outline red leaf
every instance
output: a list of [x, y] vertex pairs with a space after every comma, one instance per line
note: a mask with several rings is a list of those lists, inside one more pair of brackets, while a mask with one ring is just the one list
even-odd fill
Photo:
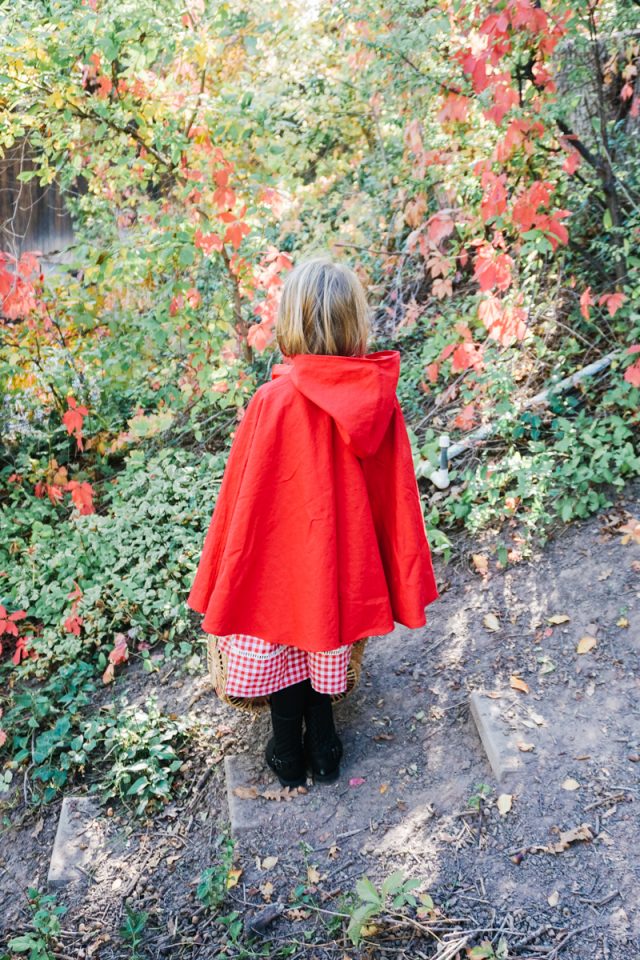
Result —
[[633, 94], [633, 85], [629, 82], [625, 83], [620, 92], [620, 96], [622, 100], [625, 100], [631, 98]]
[[429, 240], [436, 244], [446, 237], [451, 234], [454, 228], [454, 222], [448, 213], [439, 212], [430, 217], [427, 223], [427, 232]]
[[483, 366], [482, 353], [482, 344], [466, 341], [457, 346], [453, 353], [451, 370], [456, 371], [463, 371], [470, 368], [481, 370]]
[[224, 238], [224, 242], [229, 242], [235, 249], [239, 248], [243, 237], [250, 232], [250, 228], [244, 221], [237, 221], [228, 226]]
[[108, 656], [109, 662], [117, 666], [129, 659], [129, 652], [127, 644], [127, 637], [123, 634], [116, 634], [116, 643]]
[[469, 430], [473, 426], [475, 418], [475, 402], [470, 402], [464, 406], [462, 410], [454, 419], [452, 425], [463, 430]]
[[69, 409], [63, 415], [62, 420], [69, 434], [74, 434], [79, 449], [83, 451], [82, 429], [84, 416], [88, 415], [88, 409], [84, 406], [78, 406], [76, 400], [69, 394], [67, 401]]
[[590, 312], [590, 307], [594, 302], [591, 292], [590, 286], [588, 286], [581, 295], [580, 300], [580, 311], [585, 320], [589, 320]]
[[624, 380], [628, 382], [636, 388], [640, 389], [640, 361], [637, 361], [627, 368], [624, 374]]
[[26, 611], [20, 610], [8, 615], [7, 614], [6, 608], [0, 605], [0, 635], [9, 634], [14, 636], [18, 636], [18, 629], [16, 625], [16, 622], [26, 617]]
[[572, 175], [577, 170], [581, 163], [581, 155], [573, 149], [563, 163], [562, 169], [570, 175]]
[[19, 637], [17, 638], [15, 651], [12, 657], [12, 662], [17, 666], [24, 660], [33, 655], [35, 660], [38, 656], [32, 653], [27, 646], [27, 637]]
[[513, 264], [512, 258], [506, 253], [498, 253], [490, 243], [483, 243], [478, 249], [474, 262], [474, 273], [482, 291], [487, 291], [496, 286], [502, 291], [507, 290], [511, 283], [511, 268]]
[[226, 187], [219, 187], [214, 191], [213, 200], [219, 210], [224, 210], [228, 208], [232, 208], [235, 204], [236, 200], [236, 196], [232, 188]]
[[438, 121], [443, 124], [447, 122], [464, 122], [468, 116], [470, 100], [465, 95], [454, 93], [449, 93], [445, 99], [444, 104], [437, 115]]
[[504, 181], [504, 175], [497, 176], [490, 171], [486, 171], [482, 178], [482, 183], [485, 189], [481, 204], [481, 214], [484, 221], [485, 222], [499, 215], [505, 211], [507, 206], [507, 196]]
[[80, 635], [80, 628], [83, 622], [83, 618], [77, 615], [73, 614], [65, 619], [63, 626], [66, 632], [76, 635]]
[[619, 293], [608, 294], [604, 294], [599, 298], [598, 303], [601, 305], [606, 304], [610, 316], [613, 317], [622, 304], [626, 299], [626, 295]]
[[267, 324], [261, 323], [257, 323], [250, 326], [247, 336], [247, 341], [250, 346], [254, 348], [260, 353], [263, 353], [272, 338], [272, 329]]
[[428, 378], [431, 383], [435, 383], [437, 381], [439, 372], [439, 363], [434, 362], [427, 365], [425, 369], [426, 374]]
[[79, 482], [74, 480], [67, 483], [66, 488], [71, 494], [72, 500], [78, 509], [81, 515], [88, 515], [95, 512], [93, 502], [93, 489], [91, 485], [88, 481]]
[[214, 250], [220, 252], [223, 247], [223, 241], [221, 237], [215, 233], [203, 234], [201, 230], [197, 229], [194, 235], [194, 243], [197, 249], [202, 249], [205, 255], [210, 255]]

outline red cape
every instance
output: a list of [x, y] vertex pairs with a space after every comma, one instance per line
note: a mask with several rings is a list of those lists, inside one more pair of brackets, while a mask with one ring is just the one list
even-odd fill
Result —
[[400, 363], [398, 351], [382, 351], [362, 357], [299, 354], [273, 368], [272, 380], [257, 388], [236, 431], [217, 500], [187, 604], [204, 615], [202, 630], [218, 636], [241, 633], [311, 651], [331, 650], [361, 638], [390, 633], [396, 621], [414, 629], [426, 624], [425, 607], [438, 597], [406, 426], [396, 394]]

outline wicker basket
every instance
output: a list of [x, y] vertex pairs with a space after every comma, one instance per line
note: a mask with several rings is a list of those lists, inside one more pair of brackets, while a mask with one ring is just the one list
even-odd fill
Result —
[[[207, 662], [210, 679], [217, 696], [224, 702], [236, 708], [253, 712], [260, 712], [270, 709], [270, 700], [269, 695], [248, 698], [230, 696], [225, 693], [227, 672], [227, 655], [216, 642], [216, 637], [212, 635], [207, 638]], [[358, 685], [360, 679], [363, 654], [368, 638], [363, 638], [353, 643], [350, 659], [347, 670], [347, 687], [345, 691], [331, 695], [331, 703], [336, 703], [344, 699], [352, 693]]]

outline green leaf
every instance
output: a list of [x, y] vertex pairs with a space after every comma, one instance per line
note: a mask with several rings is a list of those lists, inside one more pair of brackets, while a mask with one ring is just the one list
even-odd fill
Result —
[[404, 880], [404, 874], [401, 870], [397, 870], [384, 880], [382, 884], [382, 894], [392, 894], [398, 891], [402, 887]]
[[356, 891], [361, 899], [371, 903], [380, 904], [380, 895], [368, 877], [364, 876], [356, 882]]
[[147, 777], [139, 777], [133, 784], [130, 788], [126, 791], [127, 795], [133, 795], [141, 793], [149, 783]]
[[30, 935], [22, 935], [9, 941], [8, 946], [11, 951], [18, 952], [25, 952], [29, 950], [34, 949], [40, 946], [40, 941]]

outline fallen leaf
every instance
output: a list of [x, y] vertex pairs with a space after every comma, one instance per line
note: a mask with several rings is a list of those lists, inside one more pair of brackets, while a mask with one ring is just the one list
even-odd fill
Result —
[[547, 622], [555, 625], [571, 621], [569, 615], [560, 613], [561, 614], [555, 614], [547, 618]]
[[510, 678], [510, 686], [513, 688], [525, 693], [529, 693], [529, 688], [525, 681], [518, 677], [513, 674]]
[[274, 787], [268, 788], [258, 794], [261, 797], [268, 800], [274, 800], [278, 802], [281, 800], [289, 801], [299, 794], [305, 794], [309, 791], [302, 785], [294, 788], [288, 787]]
[[518, 741], [517, 744], [518, 749], [522, 752], [531, 752], [535, 749], [535, 745], [529, 742], [522, 741]]
[[311, 915], [311, 911], [302, 909], [296, 907], [289, 910], [285, 911], [285, 916], [290, 920], [300, 920], [307, 919]]
[[272, 868], [276, 865], [278, 861], [278, 857], [272, 855], [264, 858], [261, 863], [261, 869], [268, 870]]
[[106, 933], [102, 933], [90, 946], [87, 947], [86, 954], [87, 957], [90, 958], [98, 951], [103, 944], [110, 941], [111, 939], [110, 935]]
[[556, 668], [554, 663], [548, 656], [544, 656], [539, 658], [541, 665], [539, 672], [541, 676], [551, 672], [554, 672]]
[[548, 849], [552, 852], [561, 852], [568, 848], [571, 843], [579, 841], [587, 841], [593, 839], [593, 835], [588, 824], [580, 824], [582, 825], [560, 833], [558, 842], [552, 845]]
[[39, 835], [43, 828], [44, 822], [43, 818], [40, 818], [37, 822], [32, 832], [31, 831], [31, 836], [35, 838]]
[[483, 619], [483, 623], [486, 629], [492, 632], [500, 631], [500, 622], [497, 616], [492, 613], [487, 613]]
[[[576, 827], [572, 828], [566, 831], [561, 831], [556, 829], [559, 835], [559, 839], [556, 843], [550, 844], [534, 844], [526, 848], [526, 852], [533, 853], [560, 853], [568, 849], [571, 843], [583, 841], [588, 841], [594, 839], [589, 824], [584, 823]], [[598, 835], [598, 839], [601, 843], [606, 836], [605, 831], [601, 830]]]
[[598, 576], [598, 580], [601, 581], [608, 579], [611, 575], [612, 573], [612, 569], [608, 569], [601, 571], [601, 572]]
[[340, 848], [334, 844], [329, 848], [328, 856], [332, 859], [336, 859], [338, 856]]
[[384, 783], [380, 785], [379, 792], [382, 794], [386, 793], [389, 787], [389, 783]]
[[489, 560], [486, 555], [478, 554], [472, 554], [472, 561], [477, 571], [483, 576], [487, 576], [488, 572], [488, 568]]
[[229, 870], [227, 876], [226, 884], [227, 890], [237, 885], [239, 879], [243, 872], [241, 868]]
[[512, 804], [512, 795], [503, 793], [504, 794], [500, 794], [497, 800], [497, 806], [499, 811], [502, 816], [504, 816], [511, 810]]
[[547, 899], [550, 906], [554, 907], [558, 905], [560, 896], [558, 891], [554, 890]]
[[269, 881], [265, 881], [259, 888], [265, 901], [270, 902], [272, 894], [274, 889], [273, 884]]
[[640, 521], [632, 516], [629, 522], [619, 527], [617, 532], [624, 533], [624, 535], [621, 540], [622, 545], [632, 542], [640, 544]]
[[579, 789], [580, 785], [578, 781], [571, 777], [567, 777], [562, 783], [562, 788], [569, 791], [573, 791]]
[[241, 785], [233, 789], [233, 794], [243, 799], [255, 799], [258, 795], [258, 789], [254, 786], [247, 786]]
[[579, 640], [576, 650], [578, 654], [585, 654], [597, 646], [597, 641], [595, 637], [586, 635]]
[[620, 627], [625, 627], [623, 628], [629, 627], [629, 621], [626, 617], [622, 617], [617, 621], [616, 625]]
[[349, 785], [352, 786], [357, 786], [361, 785], [365, 782], [365, 778], [359, 777], [352, 777], [349, 781]]
[[308, 866], [307, 873], [308, 881], [313, 884], [318, 884], [321, 880], [321, 875], [317, 869], [317, 868], [313, 866]]

